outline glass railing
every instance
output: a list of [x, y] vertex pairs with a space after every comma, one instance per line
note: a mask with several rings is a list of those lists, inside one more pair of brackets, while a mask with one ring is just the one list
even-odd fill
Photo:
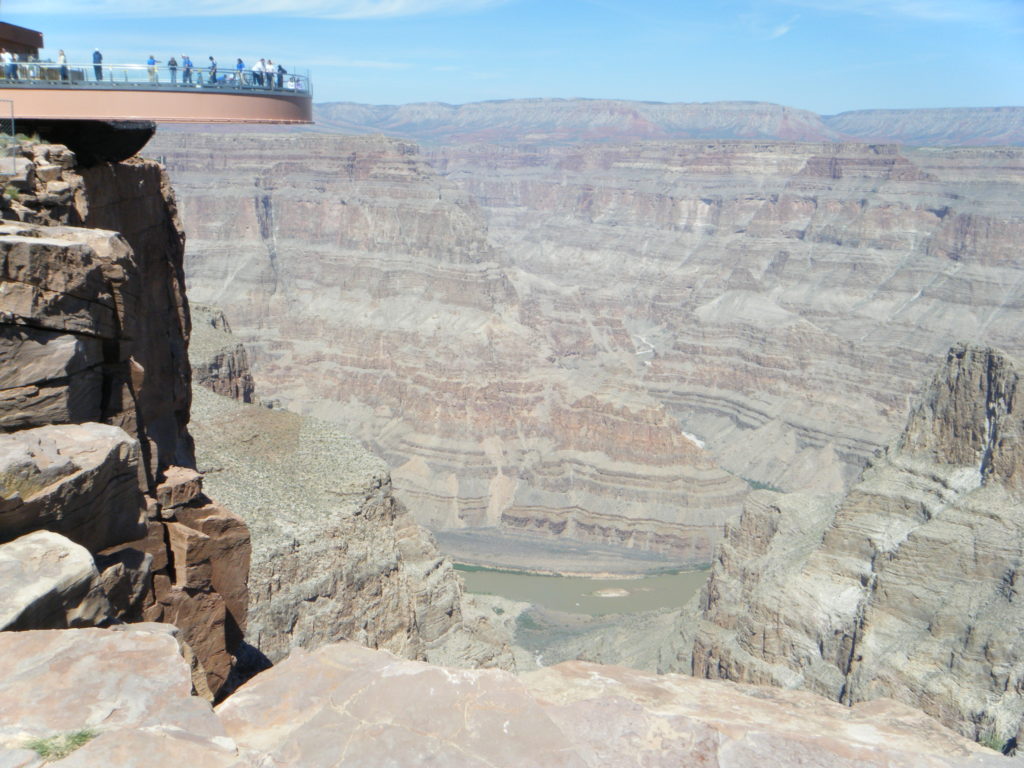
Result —
[[0, 87], [129, 88], [147, 90], [213, 89], [221, 92], [253, 92], [312, 95], [309, 74], [274, 68], [273, 72], [261, 72], [250, 69], [198, 67], [187, 68], [180, 65], [176, 67], [116, 64], [112, 65], [72, 64], [61, 66], [52, 62], [21, 62], [0, 67]]

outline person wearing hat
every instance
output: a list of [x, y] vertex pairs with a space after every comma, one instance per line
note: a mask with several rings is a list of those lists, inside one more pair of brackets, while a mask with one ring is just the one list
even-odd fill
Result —
[[93, 59], [95, 79], [98, 81], [103, 81], [103, 70], [102, 65], [103, 57], [99, 49], [97, 47], [93, 54]]

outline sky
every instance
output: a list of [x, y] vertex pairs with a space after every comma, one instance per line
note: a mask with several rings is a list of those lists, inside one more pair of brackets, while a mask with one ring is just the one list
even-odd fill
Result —
[[42, 31], [45, 40], [44, 59], [63, 48], [72, 62], [90, 62], [93, 48], [101, 48], [106, 63], [143, 63], [151, 53], [161, 61], [187, 52], [197, 63], [214, 54], [223, 67], [241, 56], [247, 64], [267, 56], [292, 71], [312, 74], [315, 102], [347, 101], [383, 105], [437, 101], [453, 104], [512, 98], [608, 98], [666, 102], [767, 101], [829, 115], [854, 109], [996, 106], [1024, 106], [1024, 0], [135, 0], [0, 0], [0, 20]]

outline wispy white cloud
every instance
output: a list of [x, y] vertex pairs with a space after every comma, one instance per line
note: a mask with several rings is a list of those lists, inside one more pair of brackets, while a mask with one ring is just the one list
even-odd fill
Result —
[[799, 18], [799, 14], [791, 18], [787, 21], [774, 27], [768, 35], [769, 39], [776, 39], [781, 37], [790, 32], [794, 24]]
[[830, 11], [880, 17], [900, 17], [925, 21], [991, 24], [1000, 24], [1012, 21], [1020, 21], [1024, 15], [1024, 5], [1018, 0], [788, 0], [781, 0], [788, 5]]
[[144, 17], [240, 16], [267, 15], [330, 19], [388, 18], [439, 13], [455, 13], [468, 12], [505, 3], [511, 0], [241, 0], [147, 0], [143, 3], [126, 3], [122, 0], [90, 0], [86, 3], [63, 0], [8, 0], [3, 5], [7, 14], [20, 14], [65, 15], [76, 13], [86, 13], [90, 15], [116, 15], [123, 18]]
[[788, 20], [780, 22], [776, 19], [770, 18], [762, 12], [740, 14], [737, 19], [753, 38], [761, 40], [773, 40], [783, 37], [792, 30], [796, 22], [800, 18], [799, 14], [791, 16]]

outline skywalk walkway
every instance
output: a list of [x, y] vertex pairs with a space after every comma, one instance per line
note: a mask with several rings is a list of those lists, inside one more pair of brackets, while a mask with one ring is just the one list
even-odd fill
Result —
[[181, 65], [173, 70], [165, 66], [127, 65], [102, 65], [98, 71], [93, 64], [68, 64], [64, 69], [49, 62], [18, 62], [13, 71], [0, 70], [0, 99], [12, 101], [15, 121], [89, 120], [94, 121], [146, 121], [158, 123], [243, 123], [300, 124], [312, 122], [312, 90], [309, 75], [296, 73], [266, 73], [258, 80], [251, 71], [220, 69], [214, 75], [208, 67], [194, 68], [188, 73]]

